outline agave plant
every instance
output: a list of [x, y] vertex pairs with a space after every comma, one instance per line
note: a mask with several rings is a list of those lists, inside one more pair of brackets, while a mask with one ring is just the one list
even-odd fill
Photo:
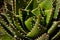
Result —
[[60, 39], [58, 39], [60, 36], [60, 22], [59, 17], [60, 19], [59, 15], [60, 9], [59, 11], [60, 7], [60, 1], [58, 0], [4, 0], [4, 6], [3, 13], [0, 13], [0, 40], [60, 40]]

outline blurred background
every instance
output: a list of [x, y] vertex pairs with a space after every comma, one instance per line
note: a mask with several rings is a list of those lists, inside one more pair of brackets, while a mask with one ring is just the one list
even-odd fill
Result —
[[0, 13], [4, 11], [3, 10], [4, 0], [0, 0]]

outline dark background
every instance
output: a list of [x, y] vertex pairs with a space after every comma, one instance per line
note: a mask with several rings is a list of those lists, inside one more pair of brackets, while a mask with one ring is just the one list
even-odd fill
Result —
[[0, 0], [0, 9], [2, 7], [3, 3], [4, 0]]
[[0, 0], [0, 14], [3, 10], [4, 0]]

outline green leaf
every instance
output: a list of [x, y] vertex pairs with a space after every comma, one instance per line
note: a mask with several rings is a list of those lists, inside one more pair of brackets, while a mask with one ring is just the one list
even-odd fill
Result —
[[25, 24], [28, 30], [31, 30], [33, 26], [33, 22], [32, 24], [33, 20], [33, 18], [32, 17], [28, 18], [25, 22]]
[[45, 0], [39, 4], [39, 7], [46, 10], [52, 9], [53, 5], [52, 7], [53, 1], [54, 0]]

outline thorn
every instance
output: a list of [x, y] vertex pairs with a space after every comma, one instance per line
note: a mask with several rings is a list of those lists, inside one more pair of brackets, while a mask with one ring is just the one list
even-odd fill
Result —
[[1, 20], [4, 21], [4, 19]]
[[14, 35], [15, 39], [17, 36], [18, 35]]
[[60, 25], [57, 26], [60, 27]]
[[10, 15], [8, 14], [7, 14], [8, 16]]

